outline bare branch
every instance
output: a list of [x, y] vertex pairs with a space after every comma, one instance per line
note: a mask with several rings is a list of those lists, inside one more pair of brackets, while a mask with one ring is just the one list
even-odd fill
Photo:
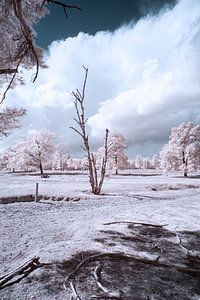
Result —
[[77, 94], [76, 92], [77, 98], [79, 97], [81, 102], [82, 100], [82, 96], [79, 90], [80, 89], [76, 89]]
[[79, 146], [85, 151], [87, 151], [85, 147], [81, 145]]
[[16, 68], [12, 69], [0, 69], [0, 75], [3, 74], [9, 74], [18, 73], [18, 69]]
[[5, 99], [7, 93], [12, 86], [13, 83], [16, 76], [18, 72], [18, 69], [20, 65], [23, 58], [24, 57], [22, 57], [17, 64], [16, 68], [17, 72], [12, 72], [14, 73], [6, 89], [3, 94], [2, 98], [0, 102], [1, 105]]
[[37, 55], [35, 47], [33, 43], [33, 33], [30, 27], [27, 23], [23, 15], [22, 10], [21, 4], [21, 0], [14, 0], [13, 3], [14, 10], [15, 14], [21, 25], [22, 30], [27, 46], [24, 54], [22, 51], [22, 54], [21, 59], [25, 56], [28, 50], [30, 50], [35, 58], [36, 66], [36, 73], [33, 80], [34, 83], [38, 75], [39, 67], [39, 62], [38, 55]]
[[83, 136], [84, 135], [80, 133], [82, 132], [80, 132], [75, 128], [70, 126], [69, 128], [73, 130], [78, 133], [82, 138]]
[[13, 83], [17, 73], [14, 73], [8, 85], [3, 94], [2, 98], [0, 102], [1, 105], [5, 99], [7, 93], [12, 86]]
[[79, 6], [75, 5], [71, 5], [61, 2], [63, 1], [51, 0], [45, 0], [42, 2], [42, 6], [46, 3], [51, 4], [49, 3], [55, 4], [62, 7], [64, 11], [66, 10], [67, 12], [67, 9], [76, 9], [82, 11], [82, 10]]
[[85, 77], [82, 91], [82, 100], [84, 100], [85, 96], [85, 91], [86, 85], [88, 74], [88, 67], [87, 69], [84, 65], [83, 67], [85, 71]]

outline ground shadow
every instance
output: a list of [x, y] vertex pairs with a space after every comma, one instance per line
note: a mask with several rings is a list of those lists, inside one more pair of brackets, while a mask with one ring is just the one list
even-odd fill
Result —
[[[34, 282], [34, 289], [42, 294], [48, 295], [46, 299], [63, 299], [64, 295], [71, 297], [72, 293], [71, 282], [81, 300], [100, 299], [143, 300], [161, 300], [165, 299], [174, 300], [192, 300], [200, 298], [200, 259], [194, 251], [199, 251], [200, 231], [188, 231], [172, 232], [162, 227], [136, 224], [128, 224], [116, 224], [110, 229], [110, 225], [104, 227], [106, 229], [99, 232], [99, 236], [95, 238], [94, 242], [104, 246], [105, 252], [84, 251], [76, 254], [69, 260], [52, 264], [46, 265], [30, 274], [19, 283], [22, 285], [22, 300], [26, 290], [30, 288], [30, 284]], [[100, 276], [102, 285], [106, 288], [107, 293], [103, 292], [94, 276], [95, 270], [101, 264], [102, 271]], [[9, 289], [9, 294], [14, 295], [16, 287], [12, 286]], [[189, 259], [187, 250], [194, 254], [193, 259]], [[118, 292], [117, 297], [111, 297], [108, 293]], [[118, 250], [120, 245], [124, 252], [115, 251], [115, 245]], [[33, 299], [41, 299], [37, 297]]]

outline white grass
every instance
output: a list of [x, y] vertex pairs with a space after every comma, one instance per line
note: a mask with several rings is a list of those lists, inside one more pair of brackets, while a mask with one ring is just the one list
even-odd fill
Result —
[[[23, 195], [34, 193], [35, 181], [39, 181], [39, 194], [68, 197], [80, 197], [80, 201], [58, 201], [45, 200], [38, 202], [4, 204], [0, 205], [0, 218], [1, 222], [0, 231], [0, 273], [13, 269], [34, 255], [39, 255], [42, 262], [47, 262], [67, 259], [73, 254], [79, 251], [94, 250], [107, 251], [100, 243], [94, 242], [94, 238], [100, 236], [100, 230], [105, 229], [104, 223], [114, 221], [132, 221], [147, 222], [157, 224], [167, 224], [166, 228], [173, 230], [200, 230], [200, 184], [199, 179], [191, 178], [177, 178], [162, 176], [113, 176], [106, 178], [103, 191], [106, 195], [95, 196], [88, 192], [89, 188], [87, 175], [53, 175], [46, 179], [41, 179], [35, 176], [0, 173], [0, 197]], [[118, 230], [125, 230], [125, 226], [121, 225]], [[110, 225], [110, 229], [114, 229], [116, 225]], [[113, 245], [113, 251], [119, 251]], [[151, 189], [156, 187], [156, 191]], [[119, 249], [125, 251], [129, 249]]]

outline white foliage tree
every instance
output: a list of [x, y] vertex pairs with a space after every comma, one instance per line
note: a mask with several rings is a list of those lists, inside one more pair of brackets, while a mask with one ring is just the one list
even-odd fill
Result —
[[36, 133], [35, 133], [30, 137], [25, 140], [26, 144], [25, 154], [27, 155], [29, 159], [28, 164], [39, 169], [42, 177], [44, 176], [43, 168], [44, 168], [45, 163], [48, 163], [51, 158], [54, 151], [54, 147], [53, 143], [54, 137], [53, 133], [47, 130], [42, 130]]
[[199, 150], [200, 144], [200, 125], [194, 125], [190, 122], [186, 123], [183, 123], [176, 127], [172, 128], [171, 133], [168, 144], [164, 146], [160, 154], [161, 160], [161, 165], [164, 170], [168, 171], [179, 170], [183, 170], [185, 178], [187, 177], [188, 171], [194, 171], [200, 168], [199, 160], [200, 160], [199, 156], [200, 154]]
[[35, 42], [35, 33], [33, 29], [34, 24], [48, 11], [41, 8], [42, 0], [27, 0], [29, 1], [21, 0], [1, 0], [0, 3], [0, 34], [1, 38], [0, 45], [0, 84], [9, 83], [1, 101], [4, 101], [6, 91], [15, 84], [17, 80], [21, 81], [19, 66], [27, 68], [37, 67], [37, 69], [33, 81], [37, 76], [39, 66], [42, 64], [42, 52], [40, 48], [36, 47]]
[[77, 170], [81, 168], [81, 159], [69, 158], [67, 164], [67, 168], [70, 170]]
[[54, 141], [54, 135], [50, 131], [46, 130], [42, 130], [35, 133], [19, 142], [11, 148], [6, 152], [7, 162], [7, 169], [13, 169], [26, 170], [29, 168], [39, 169], [42, 177], [45, 175], [43, 170], [46, 163], [46, 166], [51, 161], [54, 150], [53, 139]]
[[68, 5], [65, 1], [53, 0], [1, 0], [0, 3], [0, 72], [0, 87], [6, 82], [7, 86], [5, 89], [3, 85], [4, 93], [0, 103], [5, 99], [6, 92], [18, 81], [19, 82], [23, 81], [21, 76], [19, 67], [21, 66], [24, 68], [31, 69], [35, 66], [35, 72], [33, 78], [33, 82], [36, 80], [40, 66], [44, 66], [43, 61], [43, 51], [36, 44], [36, 33], [33, 28], [36, 23], [45, 15], [49, 12], [45, 6], [49, 4], [54, 4], [62, 8], [66, 15], [69, 8], [81, 9], [75, 5]]
[[21, 108], [11, 107], [13, 108], [7, 107], [0, 109], [0, 137], [9, 135], [13, 130], [21, 127], [20, 121], [23, 116], [25, 115], [26, 111], [25, 109]]
[[157, 155], [153, 155], [153, 156], [150, 160], [149, 162], [151, 170], [152, 169], [159, 169], [160, 167], [160, 160], [158, 156]]
[[182, 163], [181, 158], [179, 155], [179, 151], [178, 150], [173, 144], [170, 143], [165, 145], [164, 146], [160, 153], [161, 163], [161, 168], [165, 171], [163, 172], [175, 171], [179, 170]]
[[135, 167], [138, 169], [142, 169], [144, 165], [144, 157], [140, 155], [137, 155], [135, 159]]
[[[116, 132], [116, 133], [111, 134], [108, 139], [108, 155], [107, 168], [110, 169], [115, 169], [115, 174], [118, 174], [118, 170], [126, 168], [128, 165], [128, 158], [126, 154], [125, 155], [126, 144], [125, 140], [121, 133]], [[103, 147], [102, 147], [98, 149], [96, 155], [97, 162], [100, 162], [102, 158], [103, 152], [104, 151]]]
[[3, 154], [0, 158], [0, 170], [3, 170], [6, 166], [6, 165], [3, 159], [4, 159], [4, 158]]
[[14, 145], [14, 146], [9, 148], [4, 155], [4, 158], [6, 162], [7, 160], [6, 167], [8, 170], [12, 170], [13, 172], [16, 170], [24, 170], [24, 171], [28, 170], [29, 166], [28, 162], [29, 160], [29, 158], [25, 151], [26, 147], [26, 143], [25, 141], [21, 141]]
[[154, 154], [152, 158], [144, 157], [141, 155], [137, 155], [135, 159], [129, 160], [129, 167], [132, 169], [159, 169], [160, 167], [160, 160], [158, 156]]
[[187, 157], [189, 157], [187, 166], [188, 172], [194, 172], [200, 169], [200, 142], [195, 142], [191, 144], [187, 147]]
[[128, 162], [128, 168], [132, 169], [136, 169], [135, 162], [135, 160], [133, 159], [129, 159]]
[[65, 145], [63, 144], [57, 144], [55, 148], [55, 152], [53, 156], [53, 161], [52, 165], [54, 169], [60, 170], [62, 171], [68, 168], [68, 164], [70, 156]]

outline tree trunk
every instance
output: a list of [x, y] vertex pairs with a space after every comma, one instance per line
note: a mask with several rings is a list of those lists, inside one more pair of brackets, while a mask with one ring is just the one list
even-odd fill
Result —
[[41, 177], [43, 177], [44, 176], [43, 169], [41, 161], [39, 165]]
[[187, 177], [187, 159], [185, 157], [185, 153], [183, 150], [183, 157], [184, 171], [184, 177]]
[[118, 158], [116, 154], [115, 159], [115, 167], [116, 165], [115, 175], [118, 175]]

